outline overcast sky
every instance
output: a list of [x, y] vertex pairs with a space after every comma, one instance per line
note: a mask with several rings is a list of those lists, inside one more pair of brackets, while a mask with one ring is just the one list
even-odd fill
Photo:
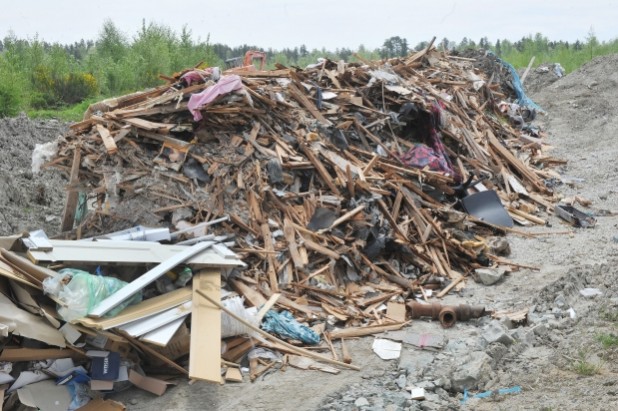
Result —
[[185, 23], [197, 38], [205, 39], [210, 33], [211, 42], [233, 46], [247, 44], [276, 49], [306, 45], [309, 49], [325, 47], [330, 50], [342, 47], [356, 49], [361, 43], [369, 48], [380, 47], [388, 37], [397, 36], [407, 39], [411, 46], [435, 36], [440, 40], [445, 37], [458, 42], [465, 36], [476, 41], [486, 35], [492, 43], [497, 39], [517, 40], [526, 35], [540, 32], [552, 40], [583, 41], [592, 27], [599, 41], [610, 40], [618, 37], [618, 2], [607, 0], [521, 0], [511, 1], [489, 0], [272, 0], [194, 0], [172, 1], [140, 0], [106, 0], [102, 1], [82, 0], [0, 0], [0, 39], [12, 31], [20, 38], [31, 38], [38, 34], [39, 38], [51, 42], [71, 43], [83, 39], [95, 40], [105, 19], [112, 19], [118, 28], [131, 37], [140, 28], [142, 20], [164, 24], [179, 32]]

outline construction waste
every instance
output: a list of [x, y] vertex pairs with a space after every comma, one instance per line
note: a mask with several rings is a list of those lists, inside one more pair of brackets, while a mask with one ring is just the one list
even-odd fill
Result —
[[[464, 57], [439, 52], [431, 46], [406, 58], [349, 63], [324, 60], [306, 69], [279, 66], [270, 72], [246, 67], [223, 71], [199, 66], [165, 77], [166, 85], [93, 104], [69, 132], [48, 146], [36, 149], [49, 160], [32, 159], [37, 168], [58, 168], [70, 177], [61, 235], [50, 239], [40, 230], [0, 239], [2, 288], [0, 375], [5, 408], [124, 410], [124, 406], [104, 397], [133, 385], [161, 396], [178, 376], [217, 383], [251, 381], [268, 370], [286, 365], [338, 373], [340, 369], [360, 369], [346, 351], [343, 339], [403, 328], [411, 319], [429, 315], [446, 326], [491, 313], [491, 307], [440, 307], [437, 298], [462, 289], [478, 268], [497, 267], [507, 272], [519, 269], [506, 258], [510, 248], [502, 235], [508, 232], [527, 234], [513, 225], [546, 224], [540, 213], [552, 210], [555, 200], [549, 182], [557, 175], [549, 167], [562, 161], [545, 154], [542, 132], [531, 124], [538, 107], [517, 104], [528, 101], [513, 89], [512, 72], [492, 56]], [[336, 355], [334, 340], [345, 352]], [[304, 346], [324, 346], [325, 353]]]

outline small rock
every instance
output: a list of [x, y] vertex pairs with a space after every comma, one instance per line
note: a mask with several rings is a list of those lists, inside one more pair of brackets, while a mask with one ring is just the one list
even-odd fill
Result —
[[481, 283], [488, 286], [496, 283], [500, 281], [504, 277], [505, 271], [504, 269], [480, 268], [475, 270], [476, 276]]
[[406, 370], [406, 374], [411, 378], [422, 375], [426, 367], [434, 361], [434, 354], [426, 351], [402, 350], [400, 359], [399, 360], [399, 369]]
[[466, 389], [476, 389], [480, 383], [490, 379], [491, 373], [491, 369], [490, 365], [491, 359], [485, 352], [477, 351], [470, 354], [469, 359], [452, 374], [451, 379], [452, 389], [462, 393]]
[[559, 308], [560, 309], [565, 309], [563, 308], [567, 307], [567, 303], [565, 297], [561, 294], [557, 296], [554, 301], [555, 306]]
[[129, 401], [131, 405], [136, 405], [140, 402], [135, 398], [131, 398], [133, 399], [129, 399], [131, 400]]
[[399, 407], [397, 405], [393, 404], [389, 404], [383, 409], [386, 411], [398, 411], [399, 409]]
[[489, 343], [498, 342], [505, 345], [511, 345], [514, 341], [512, 337], [508, 334], [506, 328], [497, 320], [493, 320], [489, 325], [484, 328], [482, 335], [485, 340]]
[[354, 403], [355, 406], [360, 407], [369, 405], [369, 401], [365, 398], [363, 397], [361, 397], [357, 399], [356, 400]]
[[421, 403], [420, 408], [421, 410], [426, 411], [431, 411], [444, 409], [443, 408], [441, 404], [437, 404], [432, 402], [425, 401]]
[[548, 335], [549, 331], [549, 329], [547, 325], [545, 324], [540, 324], [536, 326], [532, 328], [532, 330], [535, 335], [539, 337], [545, 337]]
[[527, 331], [522, 328], [518, 328], [511, 333], [511, 336], [516, 340], [521, 343], [529, 346], [533, 346], [536, 338], [535, 339], [535, 334], [532, 332]]
[[341, 400], [343, 402], [353, 402], [354, 400], [354, 398], [348, 395], [344, 396]]
[[510, 255], [511, 251], [510, 245], [508, 241], [505, 237], [499, 237], [493, 236], [495, 237], [489, 237], [486, 242], [492, 253], [492, 254], [506, 256]]
[[397, 378], [396, 383], [399, 388], [400, 389], [404, 389], [406, 385], [407, 381], [407, 379], [405, 374], [402, 374]]

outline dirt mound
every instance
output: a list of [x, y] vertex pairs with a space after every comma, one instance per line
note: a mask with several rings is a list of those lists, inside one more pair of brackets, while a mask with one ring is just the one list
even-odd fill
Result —
[[[527, 93], [535, 93], [539, 92], [561, 78], [565, 76], [564, 70], [559, 63], [544, 63], [533, 69], [531, 69], [525, 79], [525, 83], [524, 88]], [[518, 72], [521, 77], [525, 73], [525, 69], [518, 70]]]
[[59, 232], [60, 218], [64, 204], [64, 188], [66, 181], [59, 172], [54, 170], [41, 174], [34, 174], [31, 167], [32, 155], [35, 145], [50, 142], [66, 132], [66, 124], [53, 120], [32, 120], [23, 115], [16, 118], [10, 118], [0, 119], [0, 235], [13, 234], [23, 230], [38, 229], [44, 229], [49, 236]]

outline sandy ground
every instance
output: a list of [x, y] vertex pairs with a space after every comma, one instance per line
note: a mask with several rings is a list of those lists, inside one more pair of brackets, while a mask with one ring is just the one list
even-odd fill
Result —
[[[610, 212], [618, 212], [618, 131], [617, 55], [596, 59], [578, 71], [560, 79], [547, 80], [532, 72], [530, 80], [535, 86], [531, 97], [548, 112], [537, 120], [549, 133], [547, 142], [554, 148], [547, 154], [568, 160], [568, 164], [557, 169], [569, 183], [554, 188], [563, 197], [581, 196], [592, 201], [590, 208], [576, 206], [598, 218], [596, 228], [574, 229], [551, 213], [544, 215], [549, 226], [525, 229], [530, 232], [550, 234], [529, 238], [509, 234], [513, 262], [536, 266], [539, 270], [523, 269], [511, 273], [497, 285], [487, 286], [468, 281], [462, 293], [448, 296], [445, 302], [479, 304], [495, 310], [529, 309], [529, 325], [505, 331], [518, 337], [507, 343], [488, 342], [484, 336], [491, 323], [489, 318], [458, 324], [452, 329], [444, 330], [436, 323], [417, 320], [407, 329], [442, 335], [448, 339], [448, 345], [440, 352], [422, 351], [404, 344], [400, 360], [383, 361], [371, 351], [372, 337], [350, 341], [351, 355], [362, 371], [343, 371], [338, 375], [292, 369], [268, 374], [253, 383], [214, 385], [198, 382], [192, 385], [183, 380], [160, 398], [134, 389], [113, 395], [131, 410], [340, 410], [423, 410], [456, 409], [493, 410], [618, 410], [618, 343], [606, 347], [598, 340], [601, 335], [618, 334], [618, 217]], [[38, 177], [28, 172], [23, 153], [33, 149], [34, 143], [52, 140], [64, 126], [58, 123], [32, 122], [22, 119], [0, 120], [0, 142], [2, 149], [0, 188], [1, 226], [4, 233], [40, 227], [55, 232], [64, 200], [63, 181], [56, 173]], [[470, 393], [519, 386], [521, 393], [470, 400], [462, 404], [463, 390], [456, 388], [458, 373], [480, 357], [482, 365]], [[427, 401], [409, 400], [408, 385], [428, 387]], [[583, 297], [579, 291], [587, 287], [600, 289], [602, 295], [592, 298]]]

